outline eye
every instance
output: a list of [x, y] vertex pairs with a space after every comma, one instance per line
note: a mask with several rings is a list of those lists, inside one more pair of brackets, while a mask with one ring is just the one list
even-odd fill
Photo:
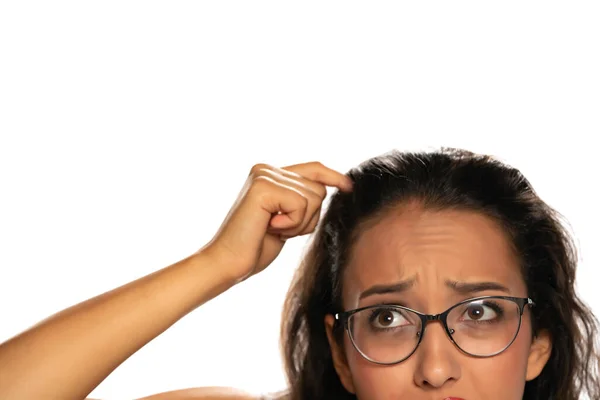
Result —
[[386, 308], [381, 309], [377, 309], [373, 310], [370, 320], [371, 323], [375, 328], [382, 329], [400, 327], [400, 326], [409, 325], [410, 323], [402, 314], [400, 311]]
[[498, 314], [491, 305], [481, 304], [469, 304], [463, 314], [463, 319], [469, 321], [487, 321], [495, 319], [498, 317]]

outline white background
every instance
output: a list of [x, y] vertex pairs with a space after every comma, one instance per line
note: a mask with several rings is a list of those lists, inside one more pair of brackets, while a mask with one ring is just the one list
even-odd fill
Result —
[[[456, 146], [493, 154], [521, 169], [546, 201], [566, 215], [576, 236], [583, 258], [578, 277], [580, 294], [599, 313], [600, 301], [595, 281], [598, 277], [597, 149], [594, 145], [600, 126], [600, 12], [594, 2], [503, 2], [492, 5], [475, 2], [429, 2], [409, 5], [384, 2], [109, 2], [22, 2], [2, 2], [0, 17], [0, 342], [53, 313], [163, 267], [194, 252], [211, 238], [235, 198], [251, 166], [258, 161], [282, 166], [316, 159], [343, 172], [367, 158], [389, 150]], [[305, 238], [293, 239], [269, 269], [188, 315], [121, 365], [91, 395], [112, 399], [125, 399], [185, 387], [223, 385], [261, 392], [279, 389], [285, 385], [278, 352], [280, 310], [291, 275], [300, 258]]]

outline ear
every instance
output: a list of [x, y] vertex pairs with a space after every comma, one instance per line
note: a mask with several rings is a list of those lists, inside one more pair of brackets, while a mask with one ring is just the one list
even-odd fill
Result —
[[526, 378], [527, 382], [538, 377], [549, 359], [552, 349], [552, 341], [550, 335], [547, 331], [540, 331], [536, 337], [534, 337], [530, 348], [527, 365]]
[[343, 344], [339, 344], [335, 339], [333, 331], [334, 319], [333, 315], [328, 314], [325, 318], [325, 326], [327, 337], [330, 347], [334, 366], [342, 384], [348, 392], [355, 394], [355, 390], [352, 378], [343, 346]]

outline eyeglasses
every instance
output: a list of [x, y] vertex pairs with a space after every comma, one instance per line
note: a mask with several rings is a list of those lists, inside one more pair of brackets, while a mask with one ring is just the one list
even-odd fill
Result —
[[343, 324], [354, 347], [365, 359], [374, 363], [386, 365], [397, 364], [407, 359], [414, 353], [421, 342], [428, 322], [437, 320], [441, 321], [450, 340], [465, 354], [476, 357], [492, 357], [505, 351], [515, 340], [520, 329], [523, 313], [526, 305], [535, 306], [533, 299], [503, 296], [484, 296], [462, 301], [442, 313], [434, 315], [425, 314], [403, 306], [384, 304], [369, 306], [335, 314], [336, 325]]

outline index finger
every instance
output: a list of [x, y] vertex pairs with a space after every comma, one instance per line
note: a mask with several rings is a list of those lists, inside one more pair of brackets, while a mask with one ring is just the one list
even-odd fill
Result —
[[324, 185], [336, 187], [344, 191], [352, 191], [352, 180], [347, 176], [318, 162], [309, 162], [307, 163], [297, 164], [285, 167], [283, 169], [297, 174], [307, 179], [315, 181]]

